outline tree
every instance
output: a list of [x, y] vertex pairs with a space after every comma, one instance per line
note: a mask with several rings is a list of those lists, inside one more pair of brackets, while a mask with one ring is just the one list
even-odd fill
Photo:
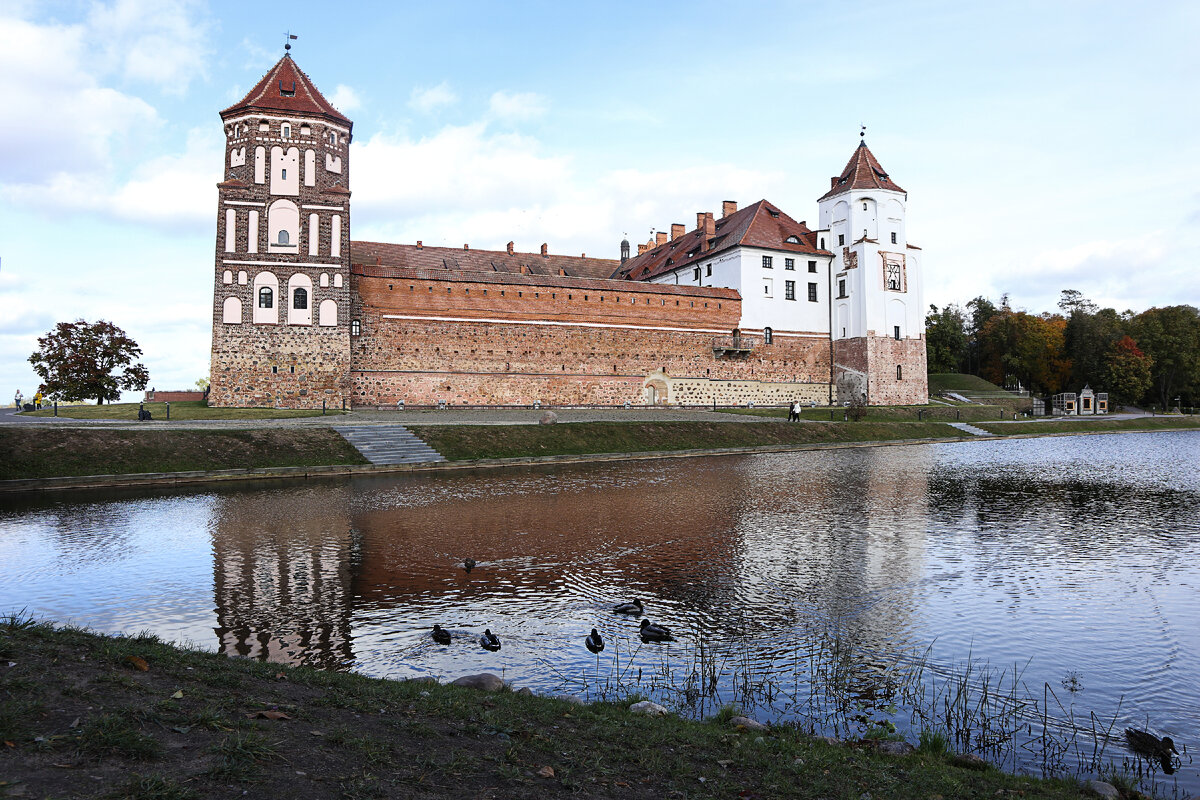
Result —
[[1193, 306], [1181, 305], [1161, 308], [1151, 308], [1136, 316], [1131, 322], [1132, 334], [1139, 346], [1152, 361], [1151, 374], [1154, 397], [1163, 408], [1168, 408], [1176, 394], [1187, 395], [1191, 405], [1200, 386], [1200, 312]]
[[931, 305], [926, 320], [927, 370], [930, 374], [945, 373], [956, 373], [963, 370], [967, 357], [968, 338], [966, 330], [966, 318], [961, 308], [954, 303], [939, 311], [936, 305]]
[[1045, 314], [1037, 316], [1021, 311], [1015, 313], [1005, 305], [985, 322], [977, 337], [980, 352], [982, 377], [1004, 387], [1015, 378], [1030, 390], [1053, 393], [1060, 390], [1070, 372], [1070, 362], [1065, 356], [1063, 347], [1066, 322], [1061, 316]]
[[41, 389], [50, 399], [72, 402], [96, 398], [98, 404], [119, 399], [122, 390], [142, 390], [148, 384], [148, 370], [140, 363], [132, 363], [141, 353], [140, 347], [119, 328], [103, 319], [92, 324], [80, 319], [72, 323], [61, 322], [45, 336], [38, 339], [38, 349], [28, 359], [42, 380]]
[[1124, 336], [1111, 346], [1106, 356], [1106, 375], [1104, 384], [1114, 405], [1137, 402], [1143, 397], [1151, 385], [1151, 359], [1138, 347], [1136, 342], [1129, 336]]

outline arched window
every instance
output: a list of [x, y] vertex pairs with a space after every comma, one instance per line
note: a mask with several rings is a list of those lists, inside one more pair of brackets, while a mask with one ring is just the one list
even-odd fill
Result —
[[293, 253], [298, 252], [299, 232], [299, 210], [295, 203], [288, 200], [280, 199], [272, 203], [268, 209], [268, 233], [269, 251], [274, 252], [286, 252]]
[[312, 316], [312, 279], [302, 273], [295, 273], [288, 280], [288, 292], [291, 298], [287, 322], [291, 325], [311, 325], [313, 321]]
[[773, 331], [771, 327], [764, 327], [764, 344], [769, 345], [773, 343]]
[[278, 244], [282, 245], [286, 245], [290, 244], [289, 237], [289, 232], [282, 229], [278, 231]]
[[253, 280], [253, 297], [257, 299], [253, 308], [253, 322], [257, 324], [277, 324], [279, 320], [278, 307], [275, 300], [279, 287], [278, 279], [272, 272], [264, 271], [256, 274]]
[[351, 321], [351, 335], [356, 336], [361, 335], [361, 323], [359, 319], [355, 319]]
[[897, 365], [896, 370], [896, 380], [902, 380], [902, 365]]
[[231, 270], [224, 270], [222, 279], [223, 283], [227, 285], [232, 284], [233, 280], [233, 275]]

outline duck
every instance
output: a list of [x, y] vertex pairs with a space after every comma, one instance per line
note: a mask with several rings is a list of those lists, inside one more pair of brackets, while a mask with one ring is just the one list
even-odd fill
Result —
[[589, 636], [585, 640], [585, 644], [588, 650], [593, 653], [598, 653], [604, 650], [605, 645], [603, 640], [596, 628], [592, 628]]
[[1148, 760], [1155, 760], [1161, 763], [1164, 773], [1169, 775], [1175, 773], [1175, 764], [1171, 754], [1179, 754], [1170, 736], [1165, 736], [1160, 739], [1154, 735], [1146, 731], [1130, 728], [1126, 728], [1125, 735], [1128, 748], [1132, 753]]
[[447, 631], [441, 628], [440, 624], [434, 624], [432, 631], [432, 637], [435, 642], [442, 645], [447, 645], [451, 643], [451, 634]]
[[498, 637], [489, 630], [491, 629], [486, 629], [479, 641], [481, 646], [486, 650], [494, 652], [501, 650], [501, 643]]
[[477, 563], [474, 559], [470, 558], [466, 558], [463, 562], [463, 567], [466, 572], [469, 573], [473, 570]]
[[647, 619], [643, 619], [640, 626], [640, 636], [644, 642], [655, 641], [675, 641], [674, 637], [666, 627], [652, 623]]
[[619, 614], [640, 615], [643, 613], [643, 606], [640, 600], [635, 599], [627, 602], [622, 602], [613, 608], [614, 612]]

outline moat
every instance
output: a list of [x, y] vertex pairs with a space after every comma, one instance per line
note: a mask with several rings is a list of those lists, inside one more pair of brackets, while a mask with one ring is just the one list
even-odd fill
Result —
[[[1135, 766], [1119, 740], [1124, 727], [1148, 728], [1183, 745], [1179, 771], [1157, 778], [1162, 791], [1200, 791], [1200, 626], [1200, 432], [1181, 432], [960, 443], [234, 487], [191, 493], [68, 494], [7, 501], [0, 515], [0, 608], [114, 632], [151, 631], [165, 638], [227, 653], [400, 678], [427, 675], [449, 678], [485, 670], [541, 692], [596, 697], [637, 691], [696, 716], [735, 702], [763, 721], [789, 721], [823, 734], [850, 736], [891, 728], [915, 742], [921, 727], [967, 727], [951, 734], [1011, 769], [1069, 771], [1094, 755], [1098, 730], [1115, 732], [1102, 757]], [[983, 720], [939, 712], [954, 686], [1004, 697]], [[675, 630], [677, 643], [642, 644], [635, 619], [611, 613], [615, 602], [642, 599], [647, 617]], [[499, 634], [503, 649], [491, 654], [476, 643], [485, 627]], [[455, 633], [452, 645], [440, 647], [428, 635], [435, 622]], [[608, 643], [597, 657], [583, 647], [592, 626]]]

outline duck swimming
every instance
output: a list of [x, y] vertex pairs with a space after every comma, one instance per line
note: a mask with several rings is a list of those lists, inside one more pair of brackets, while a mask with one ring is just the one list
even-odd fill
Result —
[[469, 573], [473, 570], [476, 565], [476, 561], [471, 558], [466, 558], [463, 562], [463, 567], [466, 572]]
[[491, 629], [486, 629], [479, 641], [481, 646], [486, 650], [494, 652], [501, 649], [501, 643], [498, 637], [489, 630]]
[[585, 640], [585, 644], [588, 650], [593, 653], [598, 653], [604, 650], [605, 645], [603, 640], [596, 628], [593, 628], [590, 635]]
[[440, 624], [434, 624], [432, 631], [432, 637], [435, 642], [442, 645], [447, 645], [451, 643], [451, 634], [447, 631], [441, 628]]
[[635, 599], [631, 601], [621, 603], [613, 608], [613, 612], [620, 614], [641, 615], [643, 612], [643, 606], [640, 600]]
[[1179, 754], [1171, 737], [1165, 736], [1160, 739], [1149, 732], [1131, 728], [1126, 728], [1125, 735], [1128, 748], [1132, 753], [1148, 760], [1158, 761], [1161, 765], [1165, 774], [1169, 775], [1175, 773], [1175, 759], [1171, 756]]
[[644, 642], [657, 641], [674, 641], [675, 639], [667, 627], [652, 623], [647, 619], [643, 619], [640, 626], [640, 636]]

